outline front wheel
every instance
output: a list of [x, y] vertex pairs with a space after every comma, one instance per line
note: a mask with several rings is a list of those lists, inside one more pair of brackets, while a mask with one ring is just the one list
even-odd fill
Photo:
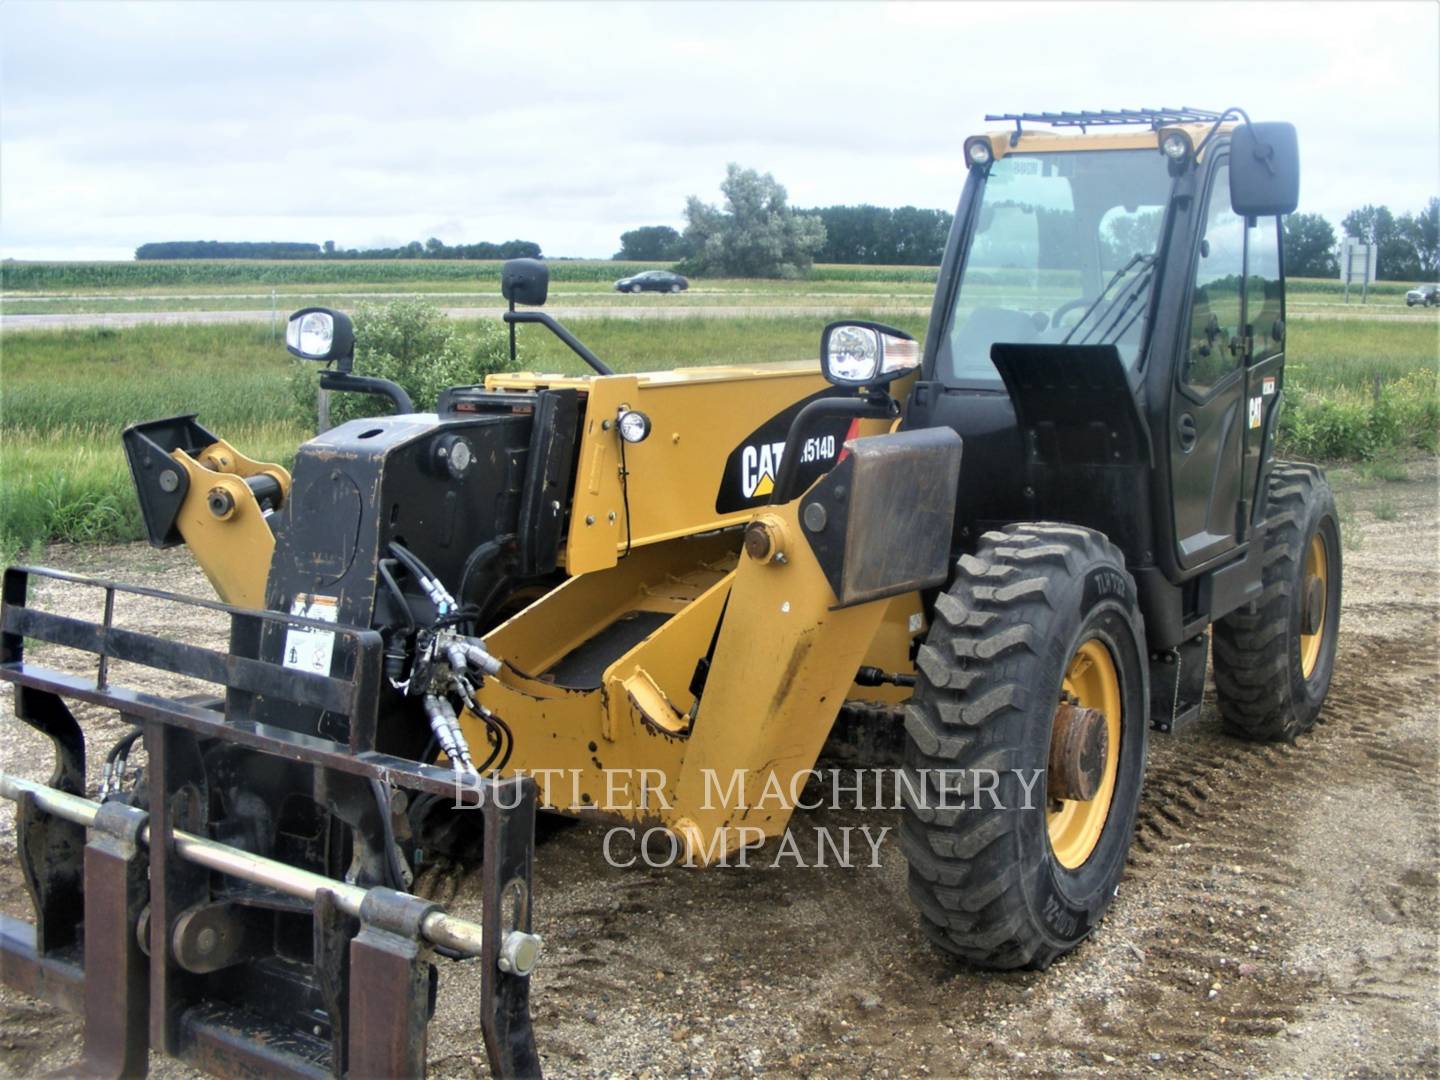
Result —
[[642, 286], [638, 284], [634, 284], [630, 286], [629, 291], [633, 294], [639, 294], [642, 290]]
[[918, 656], [916, 693], [907, 709], [907, 742], [902, 839], [909, 866], [909, 890], [926, 932], [940, 947], [982, 967], [1044, 967], [1076, 946], [1098, 923], [1115, 892], [1133, 835], [1146, 755], [1148, 680], [1144, 634], [1134, 583], [1117, 548], [1100, 534], [1078, 527], [1037, 522], [983, 535], [975, 554], [961, 558], [953, 584], [936, 602], [934, 624]]
[[672, 283], [669, 287], [669, 291], [673, 294], [678, 294], [681, 290], [681, 286], [677, 283]]

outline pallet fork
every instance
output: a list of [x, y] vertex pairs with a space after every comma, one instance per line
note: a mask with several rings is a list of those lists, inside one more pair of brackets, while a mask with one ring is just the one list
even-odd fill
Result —
[[[206, 805], [195, 789], [200, 748], [218, 740], [312, 773], [319, 788], [341, 789], [359, 779], [446, 797], [456, 793], [449, 771], [375, 751], [375, 684], [380, 668], [380, 640], [375, 632], [322, 624], [342, 642], [349, 676], [321, 676], [113, 626], [117, 592], [221, 611], [230, 617], [232, 643], [310, 621], [41, 569], [18, 567], [5, 571], [0, 617], [0, 678], [15, 684], [15, 714], [53, 741], [56, 764], [48, 785], [0, 773], [0, 795], [16, 801], [19, 858], [35, 912], [34, 924], [0, 916], [0, 975], [7, 985], [85, 1018], [83, 1075], [144, 1076], [151, 1049], [220, 1076], [364, 1077], [422, 1076], [437, 984], [435, 952], [482, 964], [481, 1020], [491, 1072], [500, 1077], [539, 1076], [540, 1067], [529, 1019], [529, 979], [541, 947], [531, 928], [530, 896], [535, 790], [529, 779], [488, 780], [468, 789], [485, 828], [481, 923], [450, 916], [436, 903], [385, 887], [349, 883], [206, 837]], [[149, 761], [147, 805], [85, 799], [85, 737], [66, 700], [112, 708], [143, 731]], [[326, 708], [345, 718], [348, 742], [334, 741], [244, 720], [244, 701], [257, 692]], [[131, 662], [219, 684], [226, 699], [171, 699], [110, 684], [111, 660]], [[104, 619], [98, 623], [39, 610], [26, 603], [32, 576], [104, 590]], [[93, 681], [25, 661], [25, 639], [81, 650], [99, 657]], [[270, 934], [284, 911], [292, 924], [310, 910], [309, 964], [277, 959]]]

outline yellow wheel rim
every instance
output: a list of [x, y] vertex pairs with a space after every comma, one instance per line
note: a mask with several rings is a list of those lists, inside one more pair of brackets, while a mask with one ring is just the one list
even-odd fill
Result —
[[1319, 579], [1319, 609], [1312, 623], [1316, 628], [1314, 633], [1300, 635], [1300, 654], [1302, 675], [1307, 680], [1312, 676], [1319, 659], [1323, 642], [1328, 600], [1328, 558], [1323, 537], [1317, 532], [1308, 546], [1303, 577], [1300, 601], [1303, 607], [1310, 592], [1311, 578]]
[[1063, 680], [1062, 689], [1069, 703], [1098, 710], [1105, 716], [1108, 747], [1102, 782], [1091, 800], [1050, 799], [1047, 811], [1047, 825], [1050, 844], [1058, 861], [1068, 869], [1076, 869], [1085, 863], [1097, 845], [1110, 809], [1115, 788], [1120, 754], [1122, 704], [1118, 672], [1109, 650], [1096, 638], [1082, 644], [1072, 657]]

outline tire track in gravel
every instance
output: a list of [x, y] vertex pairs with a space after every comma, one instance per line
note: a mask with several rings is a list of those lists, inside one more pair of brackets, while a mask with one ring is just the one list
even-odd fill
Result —
[[[1408, 736], [1382, 720], [1410, 710], [1434, 693], [1436, 606], [1414, 604], [1414, 627], [1405, 635], [1343, 639], [1341, 657], [1320, 725], [1297, 746], [1248, 743], [1225, 735], [1213, 717], [1179, 738], [1155, 738], [1128, 873], [1121, 890], [1135, 889], [1161, 912], [1141, 934], [1137, 951], [1144, 957], [1128, 990], [1127, 1024], [1092, 1006], [1087, 1039], [1072, 1050], [1096, 1049], [1116, 1059], [1134, 1059], [1163, 1046], [1169, 1067], [1188, 1064], [1199, 1073], [1256, 1063], [1256, 1037], [1279, 1035], [1302, 1018], [1308, 1005], [1331, 993], [1348, 1000], [1364, 996], [1412, 1006], [1432, 994], [1440, 973], [1432, 950], [1398, 950], [1388, 955], [1359, 955], [1348, 980], [1324, 979], [1296, 963], [1296, 944], [1308, 931], [1296, 908], [1313, 875], [1294, 841], [1296, 803], [1316, 797], [1337, 776], [1359, 777], [1403, 803], [1424, 807], [1433, 803], [1437, 758], [1433, 740]], [[1434, 874], [1409, 870], [1385, 885], [1380, 923], [1425, 923], [1437, 908]], [[1432, 867], [1440, 856], [1436, 832], [1429, 828], [1426, 857]], [[1149, 1019], [1135, 1023], [1137, 999]]]

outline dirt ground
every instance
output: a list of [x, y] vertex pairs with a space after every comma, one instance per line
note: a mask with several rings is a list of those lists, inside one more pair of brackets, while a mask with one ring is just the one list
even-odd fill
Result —
[[[557, 832], [536, 851], [536, 924], [547, 945], [532, 996], [539, 1049], [550, 1076], [1029, 1076], [1081, 1075], [1386, 1077], [1440, 1075], [1440, 824], [1436, 786], [1440, 749], [1440, 512], [1435, 461], [1410, 462], [1405, 481], [1366, 480], [1351, 470], [1333, 471], [1344, 531], [1345, 595], [1337, 671], [1321, 726], [1295, 746], [1257, 746], [1227, 738], [1208, 705], [1200, 724], [1174, 737], [1153, 735], [1138, 834], [1117, 898], [1097, 934], [1049, 971], [998, 975], [971, 971], [936, 953], [921, 936], [906, 898], [904, 862], [891, 834], [874, 869], [768, 868], [774, 849], [755, 858], [749, 870], [615, 869], [603, 859], [600, 826], [580, 825]], [[65, 1065], [78, 1057], [79, 1024], [50, 1008], [0, 988], [0, 1072], [27, 1076]], [[431, 1028], [430, 1071], [446, 1077], [484, 1074], [483, 1047], [469, 1004], [479, 996], [477, 966], [442, 963], [439, 1012]], [[207, 596], [205, 582], [182, 555], [138, 547], [51, 551], [50, 563]], [[48, 771], [48, 746], [12, 718], [8, 683], [0, 700], [0, 755], [6, 769], [39, 779]], [[804, 852], [815, 825], [896, 826], [892, 812], [850, 809], [798, 813], [792, 827]], [[0, 908], [26, 914], [9, 812], [0, 826]], [[440, 884], [441, 895], [459, 914], [478, 913], [478, 890], [462, 880]], [[217, 641], [213, 626], [166, 626], [187, 640]], [[186, 1071], [155, 1063], [164, 1076]], [[134, 685], [133, 669], [113, 676]]]

